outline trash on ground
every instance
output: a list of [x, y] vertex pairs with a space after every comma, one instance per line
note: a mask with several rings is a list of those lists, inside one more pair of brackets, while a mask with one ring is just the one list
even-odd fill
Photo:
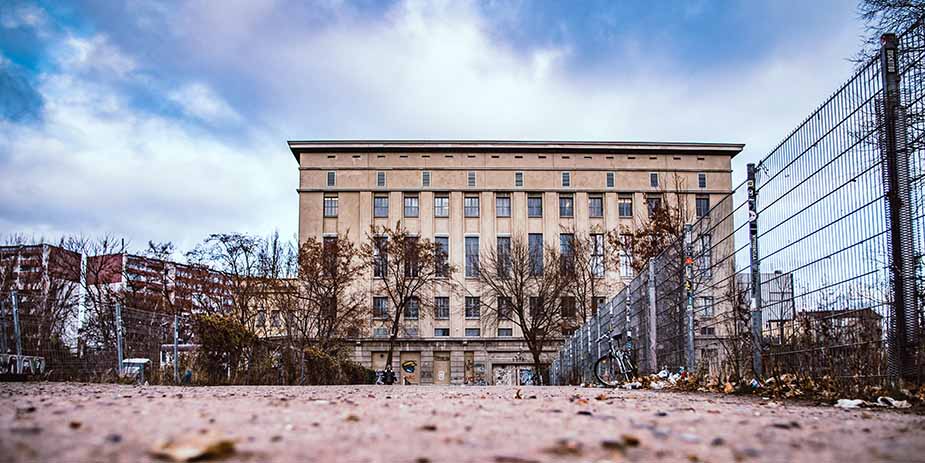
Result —
[[235, 453], [235, 445], [234, 440], [215, 432], [211, 431], [203, 434], [194, 434], [170, 439], [157, 443], [150, 451], [151, 455], [177, 462], [185, 462], [215, 458], [220, 458]]

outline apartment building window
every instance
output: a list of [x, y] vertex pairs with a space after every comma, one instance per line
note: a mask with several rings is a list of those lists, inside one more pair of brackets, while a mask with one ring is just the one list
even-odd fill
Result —
[[698, 173], [698, 184], [699, 188], [705, 189], [707, 186], [707, 178], [705, 173]]
[[374, 217], [379, 218], [384, 218], [388, 217], [389, 199], [387, 195], [375, 195], [374, 198]]
[[467, 183], [469, 187], [475, 187], [476, 185], [476, 172], [470, 170], [467, 174]]
[[322, 242], [322, 253], [323, 269], [325, 276], [330, 276], [335, 274], [337, 266], [337, 236], [324, 236]]
[[374, 243], [373, 249], [374, 255], [374, 259], [373, 272], [374, 278], [384, 278], [387, 274], [388, 263], [387, 242], [387, 237], [381, 236], [373, 237]]
[[419, 319], [420, 307], [419, 298], [413, 297], [408, 299], [405, 307], [404, 314], [405, 319]]
[[511, 259], [511, 238], [508, 236], [500, 236], [496, 238], [497, 244], [498, 273], [501, 278], [506, 278], [509, 276], [512, 264]]
[[696, 212], [696, 216], [699, 218], [707, 216], [709, 212], [710, 208], [710, 202], [708, 196], [697, 196], [695, 200]]
[[479, 217], [480, 210], [479, 197], [474, 195], [464, 197], [464, 213], [465, 217]]
[[434, 213], [435, 217], [448, 217], [449, 213], [449, 197], [444, 194], [440, 195], [436, 195], [434, 198]]
[[434, 331], [434, 336], [437, 337], [449, 337], [450, 335], [450, 329], [448, 328], [435, 328]]
[[511, 217], [511, 196], [506, 193], [496, 193], [496, 217]]
[[388, 337], [388, 331], [386, 327], [377, 327], [373, 329], [373, 337]]
[[528, 235], [528, 245], [530, 261], [530, 269], [532, 275], [542, 275], [544, 265], [543, 254], [544, 250], [543, 235], [538, 233], [532, 233]]
[[650, 186], [656, 189], [659, 185], [659, 178], [658, 173], [652, 172], [654, 173], [650, 173]]
[[449, 297], [439, 296], [435, 298], [435, 319], [441, 320], [445, 319], [449, 319], [450, 314]]
[[589, 217], [603, 217], [604, 210], [603, 201], [603, 197], [599, 195], [590, 195], [589, 198]]
[[499, 319], [504, 320], [510, 320], [512, 315], [513, 305], [510, 297], [499, 296], [497, 299], [498, 313]]
[[479, 238], [477, 237], [469, 236], [465, 238], [465, 276], [468, 278], [474, 278], [479, 276]]
[[604, 259], [604, 234], [590, 234], [591, 259], [590, 260], [592, 275], [599, 278], [603, 277], [605, 272]]
[[606, 175], [606, 187], [609, 188], [614, 188], [615, 186], [615, 173], [613, 172], [607, 172]]
[[632, 195], [626, 194], [628, 195], [620, 195], [618, 198], [618, 213], [620, 217], [624, 218], [633, 217], [633, 199]]
[[324, 217], [337, 217], [338, 213], [338, 196], [334, 195], [325, 195], [323, 201], [323, 205]]
[[699, 244], [700, 242], [700, 253], [697, 259], [697, 264], [699, 268], [701, 277], [706, 278], [712, 278], [712, 234], [700, 234]]
[[417, 194], [404, 194], [404, 217], [418, 217], [419, 213], [419, 198]]
[[561, 183], [562, 187], [570, 187], [571, 181], [571, 179], [570, 172], [562, 172], [561, 175]]
[[624, 278], [632, 278], [634, 275], [632, 264], [632, 256], [630, 252], [630, 246], [631, 240], [630, 235], [621, 235], [621, 237], [623, 244], [622, 248], [619, 253], [619, 266], [620, 275]]
[[465, 336], [468, 337], [480, 337], [480, 329], [478, 328], [466, 328], [465, 331]]
[[701, 335], [710, 336], [716, 335], [715, 334], [715, 327], [702, 327], [701, 330]]
[[541, 314], [543, 308], [544, 300], [542, 297], [529, 297], [528, 312], [529, 318], [533, 319], [537, 314]]
[[574, 234], [560, 234], [560, 260], [562, 268], [560, 270], [564, 273], [571, 274], [574, 270]]
[[661, 209], [662, 205], [662, 199], [661, 195], [648, 195], [647, 198], [648, 214], [651, 219], [657, 210]]
[[378, 171], [376, 175], [376, 186], [379, 187], [385, 187], [386, 185], [386, 173], [382, 171]]
[[570, 194], [559, 194], [559, 207], [560, 217], [566, 218], [567, 217], [573, 217], [574, 213], [574, 197]]
[[712, 296], [701, 296], [703, 297], [698, 297], [695, 306], [695, 313], [703, 317], [712, 317], [715, 315], [714, 308], [714, 300]]
[[406, 237], [404, 242], [405, 248], [405, 254], [407, 257], [404, 263], [404, 272], [407, 277], [417, 277], [420, 270], [420, 264], [418, 258], [418, 254], [416, 251], [419, 238], [415, 235], [410, 237]]
[[334, 187], [336, 184], [336, 172], [332, 171], [328, 171], [327, 174], [327, 186], [330, 187]]
[[446, 236], [437, 236], [434, 238], [435, 246], [435, 272], [438, 277], [448, 277], [448, 271], [449, 267], [448, 263], [449, 245], [449, 238]]
[[498, 328], [498, 337], [512, 337], [513, 335], [513, 329], [511, 328]]
[[263, 310], [261, 310], [257, 312], [256, 319], [255, 323], [258, 328], [264, 328], [266, 325], [266, 312]]
[[431, 184], [431, 172], [429, 171], [422, 171], [422, 186], [425, 187], [429, 187]]
[[560, 299], [560, 315], [564, 318], [573, 318], [576, 316], [575, 301], [574, 297], [567, 296]]
[[373, 298], [373, 319], [389, 319], [388, 301], [388, 297], [380, 297], [378, 296]]
[[515, 172], [515, 187], [523, 187], [524, 180], [524, 176], [523, 172]]
[[470, 319], [476, 319], [480, 318], [480, 298], [477, 296], [473, 297], [468, 295], [465, 299], [465, 318]]
[[542, 217], [543, 213], [543, 205], [542, 196], [538, 194], [532, 194], [528, 196], [527, 200], [528, 210], [528, 217]]

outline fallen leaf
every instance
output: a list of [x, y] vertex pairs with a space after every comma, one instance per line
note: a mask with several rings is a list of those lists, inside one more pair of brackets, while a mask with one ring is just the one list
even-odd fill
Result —
[[583, 454], [582, 443], [568, 439], [560, 439], [555, 445], [544, 449], [545, 453], [561, 456], [577, 456]]
[[723, 392], [727, 394], [729, 394], [733, 393], [735, 389], [733, 385], [731, 383], [727, 382], [726, 382], [724, 386]]
[[360, 421], [360, 418], [356, 415], [350, 414], [344, 419], [347, 421], [352, 422], [356, 422]]
[[519, 400], [523, 398], [521, 389], [517, 389], [514, 398]]
[[204, 434], [193, 434], [167, 440], [156, 444], [149, 452], [154, 456], [177, 462], [186, 462], [214, 458], [220, 458], [234, 453], [235, 449], [234, 440], [221, 435], [215, 432], [211, 431]]

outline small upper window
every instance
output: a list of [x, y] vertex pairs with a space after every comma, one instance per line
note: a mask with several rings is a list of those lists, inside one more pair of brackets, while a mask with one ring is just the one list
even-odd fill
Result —
[[334, 187], [336, 184], [336, 172], [332, 171], [328, 171], [330, 172], [327, 172], [327, 186], [330, 187]]
[[386, 173], [381, 171], [380, 171], [378, 172], [377, 173], [376, 182], [376, 186], [379, 187], [385, 187], [386, 185]]
[[469, 187], [475, 187], [476, 185], [476, 172], [472, 171], [469, 171], [467, 177], [467, 182]]
[[561, 181], [562, 187], [570, 187], [571, 180], [570, 173], [568, 172], [562, 172], [561, 175]]
[[650, 173], [650, 186], [653, 187], [657, 187], [659, 186], [659, 182], [658, 173]]
[[515, 187], [523, 187], [524, 179], [524, 177], [523, 172], [515, 172]]
[[431, 172], [429, 171], [423, 171], [422, 174], [422, 186], [427, 187], [431, 186]]
[[613, 172], [607, 172], [606, 175], [606, 187], [609, 188], [614, 188], [615, 186], [615, 173]]
[[706, 174], [704, 173], [699, 173], [698, 176], [698, 184], [699, 188], [706, 188], [707, 186], [707, 181]]

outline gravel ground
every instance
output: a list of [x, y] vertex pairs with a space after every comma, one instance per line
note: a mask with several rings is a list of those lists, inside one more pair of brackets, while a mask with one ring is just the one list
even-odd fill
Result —
[[438, 386], [206, 387], [133, 386], [63, 383], [0, 383], [0, 461], [148, 461], [160, 441], [198, 435], [225, 436], [235, 441], [235, 451], [223, 461], [472, 462], [519, 463], [555, 461], [763, 461], [784, 462], [925, 461], [925, 416], [881, 410], [842, 410], [833, 407], [774, 402], [751, 397], [569, 387], [442, 387]]

